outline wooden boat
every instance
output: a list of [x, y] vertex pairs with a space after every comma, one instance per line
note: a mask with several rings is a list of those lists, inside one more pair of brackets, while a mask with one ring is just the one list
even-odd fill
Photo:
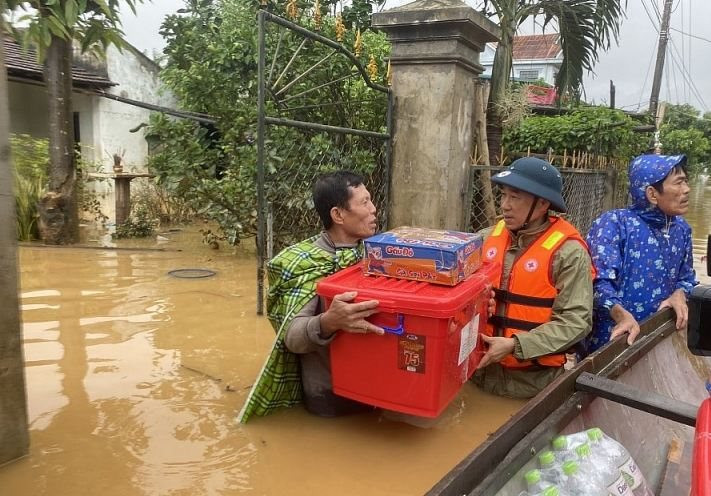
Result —
[[[599, 427], [627, 448], [656, 494], [662, 496], [711, 496], [711, 401], [704, 385], [711, 372], [711, 317], [711, 295], [707, 305], [690, 305], [689, 345], [685, 333], [675, 331], [674, 313], [669, 309], [657, 313], [642, 323], [640, 337], [629, 347], [623, 336], [586, 358], [544, 390], [441, 479], [426, 495], [431, 496], [486, 496], [491, 495], [518, 496], [523, 489], [522, 474], [535, 466], [535, 454], [549, 448], [551, 439], [561, 433], [570, 433], [593, 427]], [[711, 286], [695, 288], [695, 293], [711, 293]], [[711, 276], [711, 259], [708, 269]]]

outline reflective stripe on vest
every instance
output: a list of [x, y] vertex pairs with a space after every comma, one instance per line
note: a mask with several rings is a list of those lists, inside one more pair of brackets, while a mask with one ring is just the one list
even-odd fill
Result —
[[[549, 217], [551, 224], [536, 240], [517, 256], [513, 263], [506, 288], [501, 287], [502, 271], [497, 275], [498, 287], [495, 291], [497, 303], [506, 305], [504, 315], [490, 317], [486, 332], [492, 335], [511, 337], [515, 334], [527, 332], [543, 323], [550, 321], [553, 305], [557, 292], [555, 285], [551, 278], [553, 257], [558, 248], [567, 240], [575, 240], [588, 247], [574, 226], [560, 217]], [[495, 227], [485, 242], [483, 249], [485, 258], [492, 261], [497, 260], [503, 272], [504, 257], [510, 245], [511, 237], [502, 219]], [[533, 360], [518, 360], [512, 354], [507, 356], [500, 362], [503, 366], [511, 368], [526, 368], [536, 364], [551, 367], [559, 367], [565, 365], [566, 359], [564, 352], [540, 357]]]

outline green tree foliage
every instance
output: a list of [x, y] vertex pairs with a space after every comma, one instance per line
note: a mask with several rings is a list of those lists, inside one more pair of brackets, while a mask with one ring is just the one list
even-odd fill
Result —
[[[40, 229], [44, 242], [54, 244], [74, 243], [78, 238], [78, 208], [76, 182], [76, 171], [73, 152], [74, 138], [71, 115], [72, 111], [72, 74], [73, 42], [78, 42], [83, 50], [102, 54], [111, 43], [120, 48], [123, 44], [119, 12], [120, 0], [7, 0], [2, 5], [2, 14], [22, 10], [27, 13], [19, 18], [20, 23], [27, 24], [27, 29], [12, 31], [20, 42], [35, 47], [40, 61], [44, 63], [44, 80], [47, 87], [48, 102], [49, 154], [50, 165], [48, 187], [40, 202]], [[135, 12], [135, 5], [143, 0], [122, 0]]]
[[17, 236], [20, 241], [27, 241], [38, 239], [39, 235], [37, 205], [47, 185], [49, 164], [48, 143], [46, 139], [35, 139], [26, 135], [10, 135], [11, 154], [14, 167], [14, 177], [17, 225]]
[[[11, 154], [13, 163], [18, 241], [30, 241], [40, 239], [38, 205], [47, 187], [50, 163], [49, 152], [49, 143], [47, 139], [39, 138], [34, 138], [28, 135], [10, 135]], [[80, 210], [95, 221], [103, 223], [108, 218], [101, 212], [100, 203], [95, 192], [89, 187], [89, 183], [95, 180], [89, 177], [88, 173], [96, 170], [95, 166], [77, 159], [77, 165], [80, 179], [77, 185], [77, 194]]]
[[512, 153], [530, 151], [534, 153], [547, 153], [550, 148], [557, 154], [563, 154], [565, 149], [569, 155], [573, 152], [587, 152], [627, 160], [643, 151], [649, 141], [649, 135], [634, 132], [633, 128], [638, 124], [621, 111], [602, 107], [581, 107], [571, 113], [553, 117], [537, 116], [526, 118], [521, 125], [507, 131], [504, 137], [505, 148]]
[[698, 172], [703, 165], [709, 163], [711, 148], [711, 143], [707, 137], [699, 130], [694, 128], [684, 129], [674, 129], [664, 127], [661, 136], [661, 140], [664, 154], [683, 154], [687, 156], [688, 164], [692, 172]]
[[135, 14], [135, 6], [143, 0], [7, 0], [7, 7], [11, 10], [22, 9], [26, 13], [18, 18], [20, 24], [27, 24], [27, 29], [13, 31], [19, 40], [36, 47], [40, 62], [44, 60], [53, 37], [80, 43], [82, 51], [92, 51], [97, 54], [103, 54], [110, 43], [120, 47], [124, 46], [119, 15], [119, 8], [121, 1], [128, 5]]
[[511, 73], [513, 49], [513, 39], [519, 26], [529, 18], [541, 19], [544, 27], [555, 26], [559, 34], [563, 60], [556, 78], [556, 86], [560, 96], [573, 96], [574, 101], [578, 99], [583, 78], [584, 72], [592, 70], [601, 52], [607, 50], [613, 41], [618, 39], [620, 23], [624, 15], [627, 0], [484, 0], [484, 14], [496, 18], [501, 28], [501, 39], [497, 46], [492, 71], [488, 117], [490, 129], [489, 150], [491, 156], [497, 156], [499, 152], [498, 138], [501, 128], [501, 119], [496, 110], [505, 96]]
[[[218, 222], [226, 238], [233, 243], [256, 232], [256, 135], [257, 67], [258, 57], [256, 17], [258, 2], [247, 0], [216, 1], [206, 0], [188, 0], [178, 14], [166, 17], [160, 32], [166, 40], [163, 80], [178, 98], [182, 108], [215, 116], [215, 126], [152, 116], [150, 131], [161, 143], [149, 164], [161, 182], [173, 193], [192, 200], [201, 215]], [[372, 92], [359, 77], [345, 79], [335, 84], [330, 83], [340, 75], [354, 73], [353, 63], [345, 57], [333, 56], [310, 72], [282, 95], [269, 91], [267, 103], [269, 115], [342, 127], [385, 131], [386, 98], [374, 99]], [[272, 197], [286, 198], [287, 206], [311, 210], [309, 192], [294, 187], [296, 166], [314, 164], [323, 170], [350, 166], [361, 171], [374, 161], [374, 152], [353, 137], [305, 131], [287, 127], [270, 126], [266, 147]], [[304, 38], [287, 32], [280, 36], [275, 28], [269, 33], [268, 71], [274, 65], [273, 83], [287, 65]], [[321, 20], [315, 20], [313, 5], [299, 2], [295, 22], [330, 39], [337, 39], [337, 19], [328, 13], [333, 5], [321, 3]], [[383, 35], [363, 30], [359, 60], [365, 68], [373, 56], [381, 85], [386, 73], [385, 58], [390, 52]], [[285, 73], [280, 88], [334, 50], [309, 40]], [[353, 51], [361, 14], [369, 10], [361, 3], [352, 4], [353, 19], [342, 40], [343, 46]], [[324, 83], [323, 89], [308, 93], [296, 100], [298, 105], [283, 98], [313, 88]], [[268, 5], [274, 13], [286, 17], [286, 3]], [[277, 59], [272, 60], [277, 43], [280, 47]], [[279, 205], [275, 205], [275, 216], [279, 215]]]
[[664, 154], [683, 154], [687, 156], [689, 166], [692, 173], [698, 171], [705, 165], [711, 163], [711, 113], [705, 113], [702, 117], [699, 110], [688, 104], [668, 105], [665, 111], [664, 120], [660, 130], [660, 138]]

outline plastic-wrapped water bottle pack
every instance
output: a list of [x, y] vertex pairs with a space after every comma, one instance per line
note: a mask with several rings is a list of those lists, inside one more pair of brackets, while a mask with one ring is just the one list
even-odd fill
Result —
[[538, 457], [538, 467], [525, 473], [524, 478], [527, 489], [519, 496], [654, 496], [644, 477], [629, 453], [620, 443], [606, 435], [598, 428], [594, 428], [572, 434], [559, 436], [552, 440], [552, 450], [541, 452]]

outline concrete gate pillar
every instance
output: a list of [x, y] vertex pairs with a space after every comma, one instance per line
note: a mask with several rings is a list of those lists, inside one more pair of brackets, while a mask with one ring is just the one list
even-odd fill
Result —
[[372, 15], [372, 26], [386, 32], [392, 45], [391, 66], [393, 101], [392, 175], [390, 193], [388, 226], [392, 228], [403, 225], [464, 230], [468, 227], [471, 198], [469, 164], [473, 146], [472, 132], [474, 89], [475, 80], [483, 70], [479, 62], [479, 53], [484, 50], [485, 43], [498, 40], [500, 28], [460, 0], [418, 0], [412, 3]]

